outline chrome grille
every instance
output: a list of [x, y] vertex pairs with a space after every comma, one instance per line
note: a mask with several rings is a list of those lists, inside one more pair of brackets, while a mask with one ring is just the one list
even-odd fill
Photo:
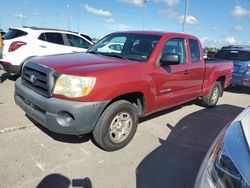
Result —
[[51, 97], [52, 91], [52, 90], [54, 83], [53, 71], [50, 69], [41, 65], [30, 62], [26, 62], [24, 66], [22, 72], [22, 81], [25, 86], [46, 97]]

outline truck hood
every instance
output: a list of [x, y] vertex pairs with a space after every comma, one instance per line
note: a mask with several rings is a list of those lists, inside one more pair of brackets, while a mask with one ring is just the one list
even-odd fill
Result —
[[75, 75], [79, 75], [80, 76], [94, 72], [100, 71], [108, 69], [120, 68], [126, 66], [132, 66], [132, 65], [140, 63], [141, 62], [135, 61], [122, 59], [114, 57], [105, 56], [100, 54], [80, 53], [75, 53], [71, 54], [63, 54], [46, 56], [36, 57], [31, 59], [30, 61], [50, 68], [54, 70], [55, 72], [60, 73]]

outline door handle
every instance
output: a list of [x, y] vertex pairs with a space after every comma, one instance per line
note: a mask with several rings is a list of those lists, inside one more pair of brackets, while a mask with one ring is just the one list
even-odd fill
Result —
[[47, 46], [41, 45], [38, 46], [42, 48], [47, 48]]
[[184, 73], [184, 75], [189, 75], [189, 71], [187, 70], [185, 70]]

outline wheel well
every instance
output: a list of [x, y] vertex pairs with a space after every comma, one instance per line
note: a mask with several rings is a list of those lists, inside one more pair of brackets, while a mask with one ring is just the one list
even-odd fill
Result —
[[225, 82], [225, 78], [226, 80], [225, 76], [220, 76], [222, 77], [219, 77], [216, 81], [221, 83], [222, 88], [221, 97], [223, 94], [224, 86]]
[[136, 108], [138, 112], [139, 117], [142, 117], [144, 115], [145, 109], [145, 99], [143, 93], [139, 92], [133, 92], [135, 93], [130, 93], [119, 96], [113, 99], [108, 105], [109, 106], [110, 104], [119, 100], [125, 100], [133, 104]]

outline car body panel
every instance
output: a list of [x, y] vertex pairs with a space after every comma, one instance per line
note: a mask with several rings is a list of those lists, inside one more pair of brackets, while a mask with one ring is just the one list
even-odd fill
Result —
[[239, 46], [231, 46], [227, 47], [222, 47], [222, 49], [217, 52], [219, 53], [215, 54], [215, 58], [220, 59], [231, 60], [233, 61], [234, 69], [231, 82], [234, 85], [245, 86], [250, 87], [250, 52], [249, 47]]

